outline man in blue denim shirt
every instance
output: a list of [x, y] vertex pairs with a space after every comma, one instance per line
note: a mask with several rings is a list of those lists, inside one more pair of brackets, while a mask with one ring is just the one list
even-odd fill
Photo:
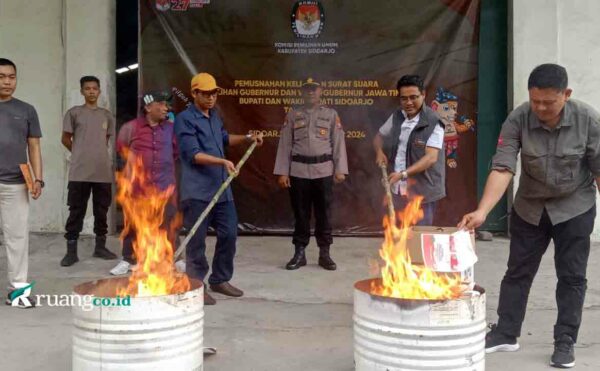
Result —
[[[207, 206], [219, 188], [231, 173], [235, 173], [235, 165], [225, 158], [225, 147], [239, 145], [256, 141], [259, 146], [263, 143], [262, 136], [228, 134], [215, 107], [219, 89], [213, 76], [207, 73], [200, 73], [192, 78], [191, 87], [194, 103], [176, 117], [175, 128], [182, 163], [181, 186], [181, 198], [184, 217], [184, 227], [190, 229]], [[205, 240], [208, 227], [212, 226], [218, 236], [212, 266], [212, 272], [208, 280], [211, 290], [230, 296], [239, 297], [244, 293], [230, 284], [233, 273], [233, 261], [236, 249], [237, 229], [237, 216], [231, 188], [228, 187], [188, 244], [186, 250], [186, 272], [192, 278], [203, 280], [209, 271], [209, 266], [205, 254], [206, 245]], [[204, 305], [212, 305], [217, 302], [205, 290]]]

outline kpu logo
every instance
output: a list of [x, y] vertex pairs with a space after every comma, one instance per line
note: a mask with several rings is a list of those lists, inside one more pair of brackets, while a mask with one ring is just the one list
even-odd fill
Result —
[[323, 30], [325, 19], [323, 8], [320, 2], [315, 0], [300, 0], [295, 3], [292, 10], [291, 19], [291, 23], [292, 29], [296, 36], [300, 38], [317, 38]]

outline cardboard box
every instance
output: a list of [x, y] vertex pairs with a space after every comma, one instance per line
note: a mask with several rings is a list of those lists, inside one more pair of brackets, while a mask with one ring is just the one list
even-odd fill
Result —
[[[465, 264], [460, 264], [448, 253], [455, 248], [461, 248], [470, 243], [467, 247], [471, 249], [473, 254], [475, 253], [475, 237], [474, 233], [469, 233], [470, 237], [467, 241], [464, 241], [465, 232], [455, 227], [413, 226], [407, 240], [407, 248], [413, 264], [422, 264], [434, 269], [436, 261], [440, 263], [450, 263], [450, 269], [435, 269], [441, 271], [461, 271], [475, 264], [465, 260]], [[459, 267], [464, 265], [464, 269], [452, 269], [452, 267]], [[456, 238], [459, 234], [461, 238]]]
[[[407, 241], [407, 247], [413, 264], [424, 265], [436, 271], [445, 272], [454, 272], [459, 273], [463, 284], [466, 290], [472, 290], [475, 283], [474, 274], [474, 264], [477, 260], [475, 253], [475, 237], [474, 233], [466, 233], [454, 227], [413, 226]], [[465, 259], [463, 262], [459, 261], [461, 257]]]

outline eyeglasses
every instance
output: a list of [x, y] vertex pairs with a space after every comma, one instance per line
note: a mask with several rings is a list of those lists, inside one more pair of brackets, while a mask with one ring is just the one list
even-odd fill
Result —
[[196, 92], [200, 94], [202, 97], [207, 98], [214, 97], [212, 96], [217, 97], [218, 94], [218, 90], [208, 91], [204, 91], [196, 90]]
[[417, 101], [422, 95], [412, 95], [408, 96], [401, 96], [400, 99], [401, 102], [408, 102], [409, 100], [415, 102], [413, 101]]

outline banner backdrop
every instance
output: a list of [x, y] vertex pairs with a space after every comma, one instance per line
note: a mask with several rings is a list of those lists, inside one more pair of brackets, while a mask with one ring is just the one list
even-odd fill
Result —
[[[399, 105], [395, 85], [403, 74], [420, 74], [426, 82], [426, 103], [439, 112], [447, 122], [444, 151], [447, 157], [447, 197], [438, 204], [434, 224], [439, 225], [455, 225], [464, 213], [476, 207], [476, 115], [479, 0], [369, 0], [140, 0], [140, 89], [172, 89], [176, 113], [191, 103], [190, 78], [198, 72], [210, 72], [223, 90], [216, 103], [229, 133], [242, 134], [259, 130], [265, 134], [265, 146], [256, 150], [232, 185], [242, 231], [263, 233], [290, 231], [294, 226], [288, 192], [278, 188], [273, 170], [279, 132], [287, 111], [302, 103], [299, 90], [302, 80], [311, 77], [323, 83], [323, 104], [338, 110], [346, 136], [350, 174], [345, 183], [335, 186], [332, 222], [335, 233], [357, 235], [381, 231], [383, 192], [379, 169], [375, 164], [372, 140], [378, 129]], [[227, 157], [236, 162], [245, 149], [231, 148]]]

